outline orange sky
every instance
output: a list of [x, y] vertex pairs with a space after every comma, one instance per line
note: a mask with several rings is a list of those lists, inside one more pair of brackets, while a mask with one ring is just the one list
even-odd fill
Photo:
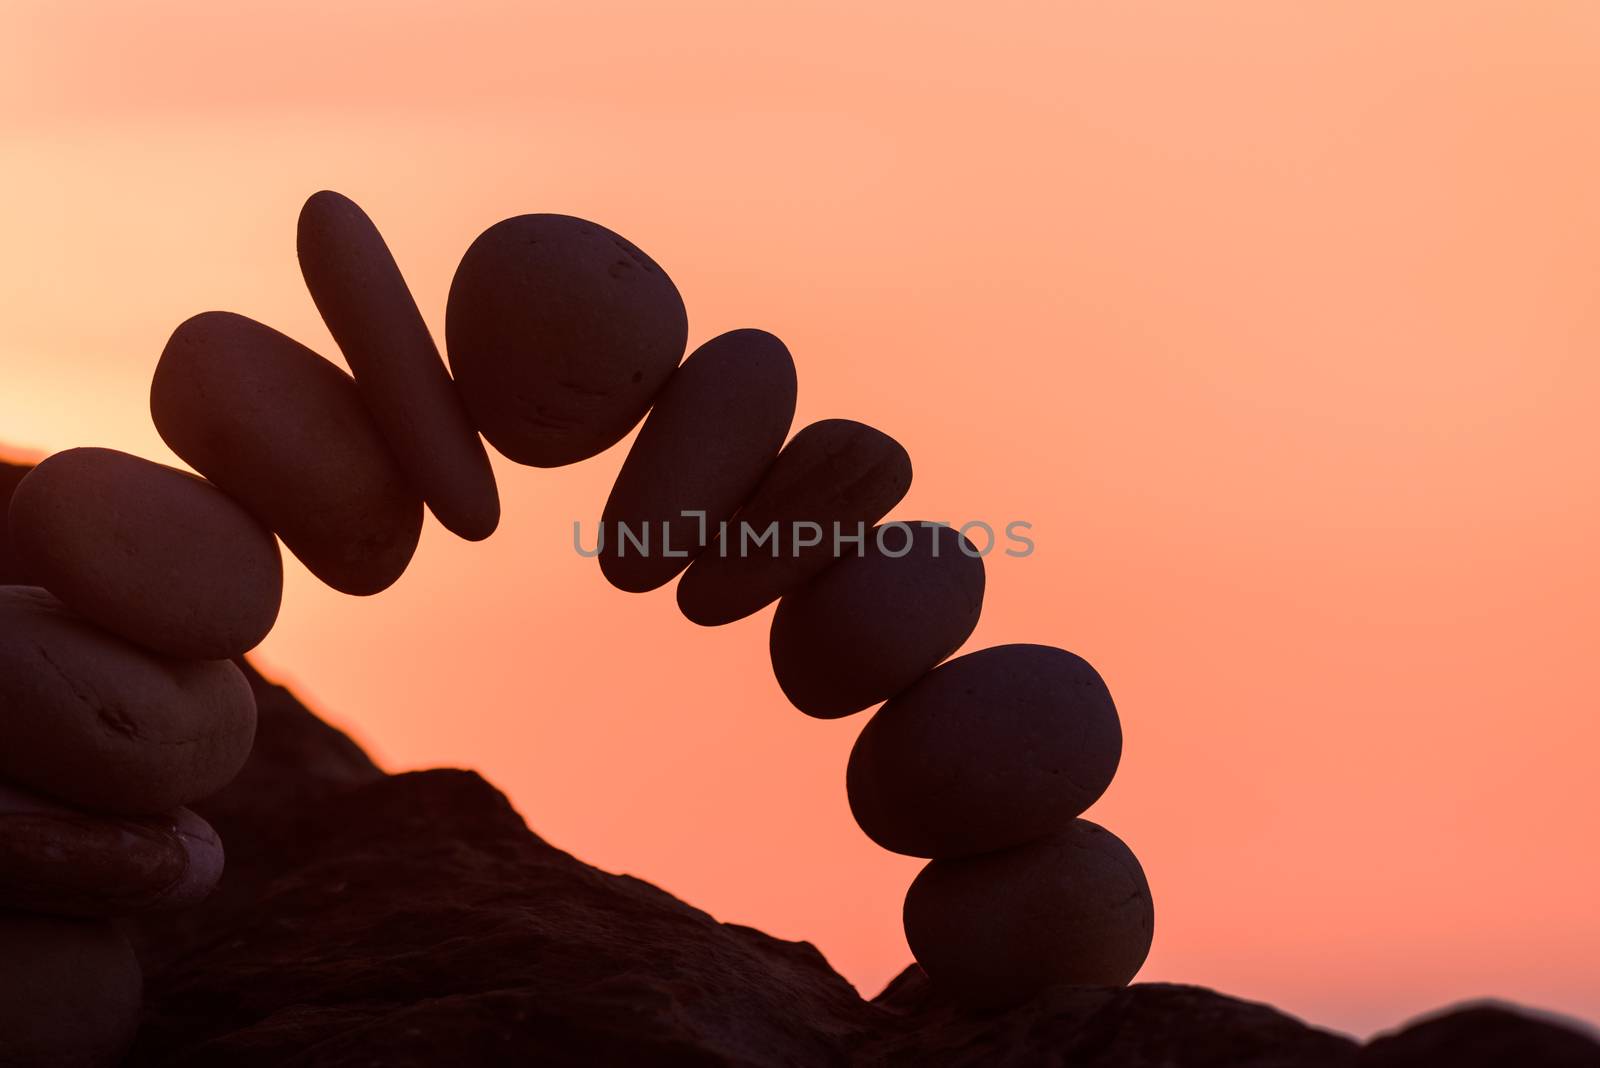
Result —
[[[147, 380], [171, 327], [208, 307], [249, 313], [336, 357], [295, 268], [294, 219], [306, 194], [330, 186], [360, 200], [385, 231], [437, 335], [454, 264], [479, 230], [512, 213], [559, 210], [600, 220], [637, 242], [673, 274], [688, 303], [692, 344], [733, 327], [761, 326], [785, 338], [800, 364], [799, 424], [831, 415], [872, 421], [908, 446], [918, 474], [899, 517], [1032, 521], [1039, 550], [1029, 559], [990, 558], [987, 610], [969, 648], [1016, 640], [1062, 644], [1099, 666], [1122, 711], [1127, 747], [1118, 780], [1091, 814], [1141, 856], [1157, 897], [1157, 943], [1142, 978], [1199, 982], [1360, 1033], [1448, 1000], [1490, 993], [1600, 1018], [1600, 715], [1600, 483], [1600, 200], [1600, 10], [1588, 2], [956, 4], [380, 4], [152, 2], [96, 8], [11, 0], [0, 14], [1, 439], [46, 451], [92, 443], [170, 460], [147, 418]], [[478, 768], [508, 792], [537, 831], [595, 864], [644, 876], [722, 918], [811, 941], [869, 994], [906, 963], [899, 900], [918, 862], [881, 853], [852, 826], [843, 791], [844, 758], [863, 717], [819, 723], [787, 708], [765, 664], [766, 616], [707, 632], [678, 617], [670, 590], [625, 596], [570, 550], [571, 520], [597, 518], [627, 443], [577, 467], [545, 472], [497, 462], [506, 517], [489, 543], [459, 543], [430, 521], [412, 571], [378, 598], [345, 599], [291, 565], [284, 614], [259, 657], [395, 769], [454, 763]]]

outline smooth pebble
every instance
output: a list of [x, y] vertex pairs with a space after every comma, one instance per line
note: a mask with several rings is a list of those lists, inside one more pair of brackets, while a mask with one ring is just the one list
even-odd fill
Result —
[[[686, 567], [730, 516], [744, 503], [774, 461], [789, 429], [796, 404], [797, 382], [793, 359], [779, 338], [758, 329], [741, 329], [720, 335], [699, 347], [681, 366], [661, 392], [629, 452], [608, 499], [601, 522], [604, 544], [599, 556], [602, 572], [615, 587], [641, 593], [665, 584]], [[625, 540], [623, 526], [638, 540]]]
[[848, 555], [780, 601], [770, 629], [769, 650], [777, 681], [792, 705], [817, 718], [835, 718], [855, 713], [901, 692], [960, 647], [976, 626], [981, 612], [985, 583], [984, 564], [975, 547], [953, 528], [908, 521], [866, 531], [862, 555]]
[[78, 613], [121, 636], [163, 654], [200, 659], [221, 659], [242, 655], [270, 631], [280, 608], [283, 580], [279, 548], [272, 534], [217, 487], [188, 473], [110, 449], [76, 448], [45, 458], [19, 483], [8, 506], [11, 543], [27, 574]]
[[1146, 959], [1153, 939], [1154, 913], [1148, 882], [1133, 852], [1112, 833], [1087, 820], [1076, 820], [1052, 836], [1020, 847], [964, 859], [931, 861], [911, 884], [904, 905], [904, 929], [913, 954], [937, 988], [984, 1007], [1016, 1003], [1053, 984], [1120, 987], [1132, 981]]
[[346, 594], [367, 595], [386, 589], [403, 573], [416, 548], [422, 523], [422, 504], [372, 420], [352, 377], [311, 350], [267, 326], [235, 313], [205, 312], [180, 324], [163, 351], [151, 385], [151, 410], [159, 434], [176, 453], [260, 520], [324, 583]]
[[70, 919], [21, 913], [0, 913], [0, 1064], [8, 1068], [110, 1068], [120, 1062], [139, 1026], [142, 989], [141, 971], [130, 944], [112, 921]]
[[591, 457], [619, 441], [638, 423], [685, 353], [687, 319], [683, 301], [668, 275], [635, 245], [595, 222], [558, 214], [529, 214], [503, 220], [482, 233], [465, 253], [452, 282], [446, 312], [447, 355], [458, 387], [476, 426], [495, 449], [514, 462], [541, 467], [563, 466]]
[[409, 288], [384, 238], [360, 205], [335, 191], [320, 191], [307, 200], [300, 213], [297, 230], [297, 252], [304, 280], [322, 317], [347, 360], [361, 394], [397, 460], [440, 522], [458, 536], [475, 541], [488, 537], [498, 525], [500, 509], [496, 483], [485, 448], [448, 373]]
[[1121, 731], [1117, 712], [1105, 684], [1093, 667], [1072, 653], [1044, 645], [1018, 644], [987, 648], [953, 659], [883, 706], [860, 733], [850, 757], [846, 785], [857, 824], [878, 844], [897, 853], [927, 857], [956, 857], [1006, 848], [1058, 831], [1097, 800], [1113, 779], [1121, 754]]
[[[724, 625], [752, 614], [799, 586], [835, 561], [833, 538], [835, 526], [846, 536], [869, 529], [904, 497], [912, 481], [911, 461], [905, 449], [890, 436], [860, 422], [831, 418], [805, 426], [787, 443], [752, 495], [729, 524], [729, 537], [697, 556], [676, 587], [676, 600], [685, 617], [702, 626]], [[794, 550], [796, 523], [811, 523], [823, 534], [817, 544]], [[775, 523], [778, 527], [783, 549], [775, 558], [767, 547], [750, 544]], [[806, 527], [800, 540], [811, 540], [812, 528]], [[746, 525], [752, 534], [743, 538]]]
[[89, 810], [157, 815], [214, 793], [232, 779], [249, 755], [256, 723], [255, 699], [243, 674], [232, 661], [173, 659], [148, 652], [70, 613], [55, 597], [39, 587], [0, 586], [0, 778]]

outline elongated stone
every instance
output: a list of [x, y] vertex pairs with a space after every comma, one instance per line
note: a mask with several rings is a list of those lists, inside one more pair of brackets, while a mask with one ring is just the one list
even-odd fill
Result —
[[1050, 837], [999, 852], [962, 859], [931, 861], [908, 890], [904, 910], [905, 931], [912, 953], [937, 987], [978, 1005], [995, 1006], [1020, 1001], [1053, 984], [1120, 986], [1130, 982], [1144, 963], [1152, 943], [1154, 916], [1149, 886], [1135, 855], [1115, 835], [1091, 822], [1077, 819]]
[[297, 250], [303, 277], [321, 315], [345, 357], [362, 396], [399, 463], [441, 524], [470, 541], [488, 537], [499, 523], [499, 501], [494, 476], [484, 448], [392, 253], [371, 219], [355, 202], [336, 192], [322, 190], [307, 200], [298, 219]]
[[[781, 341], [765, 331], [745, 329], [722, 334], [699, 347], [669, 380], [631, 448], [607, 502], [601, 524], [605, 542], [599, 558], [603, 573], [614, 586], [635, 593], [657, 588], [679, 573], [748, 497], [773, 462], [789, 430], [796, 402], [797, 382], [793, 360]], [[623, 526], [647, 545], [647, 552], [621, 535]]]
[[255, 702], [247, 681], [231, 660], [177, 660], [147, 652], [75, 616], [45, 590], [34, 587], [0, 587], [0, 778], [87, 809], [134, 814], [167, 812], [214, 793], [232, 779], [248, 755], [255, 729]]
[[223, 852], [219, 838], [205, 821], [185, 808], [163, 816], [111, 816], [85, 812], [0, 783], [0, 908], [64, 915], [113, 916], [193, 904], [207, 897], [223, 871]]
[[233, 313], [205, 312], [179, 325], [163, 352], [152, 382], [151, 409], [159, 434], [175, 452], [282, 538], [291, 551], [322, 581], [345, 594], [364, 595], [381, 591], [402, 575], [417, 545], [422, 519], [421, 499], [405, 478], [371, 418], [351, 377], [306, 347], [267, 326]]
[[[807, 425], [785, 446], [751, 497], [729, 523], [729, 536], [696, 557], [678, 584], [675, 596], [682, 613], [701, 626], [723, 625], [753, 614], [828, 567], [835, 559], [834, 530], [848, 536], [869, 529], [903, 498], [913, 479], [910, 458], [897, 441], [873, 428], [851, 420], [831, 419]], [[776, 557], [768, 546], [754, 543], [771, 529], [782, 544]], [[795, 548], [796, 541], [811, 541], [813, 529], [821, 533], [815, 544]], [[796, 536], [796, 524], [812, 524]]]
[[200, 659], [237, 657], [253, 647], [271, 630], [280, 606], [283, 580], [280, 554], [274, 536], [215, 486], [188, 473], [106, 448], [76, 448], [46, 458], [21, 481], [10, 500], [9, 523], [13, 548], [29, 577], [50, 590], [74, 611], [127, 639], [163, 654]]
[[470, 416], [492, 446], [514, 462], [541, 467], [563, 466], [591, 457], [619, 441], [637, 424], [684, 354], [688, 322], [681, 297], [667, 274], [636, 246], [598, 224], [564, 215], [532, 214], [507, 219], [489, 228], [469, 247], [453, 279], [447, 307], [446, 328], [448, 360]]
[[1121, 756], [1121, 730], [1116, 710], [1103, 680], [1085, 660], [1063, 650], [1041, 645], [1021, 644], [993, 647], [961, 656], [938, 668], [881, 708], [858, 736], [848, 764], [847, 787], [854, 818], [871, 839], [890, 851], [916, 856], [949, 858], [997, 850], [1045, 836], [1067, 825], [1101, 795], [1112, 780]]
[[119, 1063], [138, 1029], [142, 989], [141, 969], [127, 940], [110, 921], [69, 919], [20, 913], [0, 913], [0, 1063], [9, 1068], [109, 1068]]
[[768, 645], [779, 686], [797, 709], [819, 718], [835, 718], [857, 712], [901, 692], [960, 647], [978, 623], [985, 585], [984, 565], [975, 548], [953, 528], [912, 522], [889, 524], [866, 533], [862, 555], [844, 557], [813, 580], [783, 598], [774, 616]]

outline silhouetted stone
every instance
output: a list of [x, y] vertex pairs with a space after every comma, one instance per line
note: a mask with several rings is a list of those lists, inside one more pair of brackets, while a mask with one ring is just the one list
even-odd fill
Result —
[[139, 1021], [141, 977], [139, 967], [125, 937], [110, 922], [0, 913], [0, 1063], [7, 1068], [107, 1068], [116, 1065], [132, 1040]]
[[398, 468], [349, 375], [304, 346], [269, 327], [237, 314], [207, 311], [179, 325], [162, 354], [152, 382], [151, 411], [162, 438], [180, 456], [269, 527], [319, 579], [340, 592], [357, 595], [373, 594], [392, 584], [404, 572], [418, 542], [422, 518], [421, 500]]
[[1135, 856], [1116, 836], [1087, 820], [1078, 820], [1051, 837], [1010, 849], [962, 859], [931, 861], [907, 892], [904, 915], [907, 939], [918, 962], [938, 986], [978, 1005], [1017, 1003], [1051, 984], [1118, 986], [1130, 982], [1144, 962], [1153, 938], [1153, 911], [1148, 883]]
[[106, 448], [76, 448], [45, 458], [17, 487], [8, 510], [12, 547], [28, 573], [77, 613], [131, 641], [164, 654], [201, 659], [226, 659], [251, 649], [272, 629], [282, 597], [282, 564], [275, 538], [219, 489], [191, 474]]
[[820, 575], [783, 597], [773, 618], [768, 645], [774, 672], [785, 695], [801, 711], [819, 718], [836, 718], [857, 712], [905, 690], [956, 650], [972, 634], [981, 613], [985, 581], [984, 563], [973, 546], [954, 529], [911, 522], [865, 531], [863, 554], [845, 556]]
[[324, 190], [307, 199], [298, 219], [297, 250], [304, 280], [324, 320], [343, 353], [370, 412], [399, 463], [442, 524], [461, 537], [478, 541], [491, 535], [499, 520], [499, 501], [494, 476], [484, 448], [438, 352], [415, 301], [385, 241], [367, 214], [347, 196]]
[[1054, 986], [1005, 1011], [975, 1011], [971, 1004], [935, 987], [917, 964], [911, 964], [873, 1002], [899, 1015], [905, 1032], [891, 1040], [866, 1046], [854, 1063], [897, 1068], [1040, 1068], [1353, 1068], [1358, 1046], [1349, 1038], [1313, 1028], [1266, 1005], [1238, 1000], [1198, 986], [1156, 983], [1117, 987]]
[[915, 856], [958, 857], [1019, 845], [1066, 826], [1102, 794], [1114, 776], [1121, 754], [1121, 732], [1116, 710], [1101, 678], [1087, 662], [1065, 650], [1019, 643], [968, 653], [941, 666], [880, 708], [860, 734], [849, 759], [847, 786], [851, 807], [859, 826], [876, 842], [888, 850]]
[[[605, 543], [598, 559], [606, 578], [619, 589], [640, 593], [663, 585], [684, 569], [735, 510], [749, 497], [779, 452], [794, 415], [797, 386], [794, 362], [781, 340], [761, 330], [743, 329], [723, 334], [700, 346], [673, 375], [659, 396], [628, 454], [605, 507], [601, 525]], [[622, 537], [621, 524], [647, 545], [647, 553]], [[683, 516], [684, 511], [699, 511], [703, 516]]]
[[1496, 1005], [1474, 1005], [1418, 1020], [1393, 1033], [1375, 1036], [1357, 1059], [1359, 1068], [1499, 1068], [1533, 1066], [1544, 1068], [1595, 1068], [1600, 1065], [1600, 1042], [1558, 1021], [1537, 1018]]
[[184, 808], [164, 816], [112, 816], [83, 812], [0, 783], [0, 908], [77, 916], [110, 916], [191, 905], [209, 895], [223, 869], [222, 846], [214, 831], [198, 816]]
[[531, 214], [501, 221], [482, 233], [466, 252], [454, 276], [447, 305], [447, 354], [455, 380], [474, 423], [493, 447], [514, 462], [541, 467], [562, 466], [591, 457], [619, 441], [637, 424], [684, 354], [688, 325], [682, 299], [667, 274], [637, 247], [599, 224], [563, 215]]
[[[854, 421], [833, 418], [806, 426], [788, 443], [729, 527], [734, 539], [747, 523], [754, 539], [776, 523], [784, 544], [776, 558], [767, 547], [745, 548], [738, 540], [725, 548], [716, 546], [696, 558], [677, 586], [677, 603], [686, 617], [703, 626], [723, 625], [750, 615], [799, 586], [834, 562], [834, 525], [848, 536], [863, 528], [868, 530], [904, 497], [913, 479], [910, 458], [898, 442], [876, 429]], [[819, 543], [794, 553], [792, 533], [797, 522], [812, 522], [822, 534]]]
[[0, 586], [0, 777], [85, 808], [137, 814], [166, 812], [213, 793], [233, 777], [249, 753], [255, 722], [255, 703], [245, 679], [231, 662], [172, 659], [149, 653], [73, 615], [43, 588]]

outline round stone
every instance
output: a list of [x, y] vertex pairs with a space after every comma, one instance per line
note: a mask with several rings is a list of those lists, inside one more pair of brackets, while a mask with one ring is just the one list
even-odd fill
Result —
[[999, 852], [962, 859], [931, 861], [908, 890], [904, 908], [905, 935], [916, 959], [937, 988], [979, 1005], [996, 1006], [1022, 1001], [1050, 985], [1124, 986], [1134, 978], [1147, 957], [1153, 938], [1153, 908], [1148, 882], [1134, 854], [1112, 833], [1087, 820], [1075, 820], [1051, 837]]
[[[785, 446], [753, 494], [729, 524], [729, 537], [697, 556], [677, 585], [678, 607], [689, 620], [704, 626], [724, 625], [752, 614], [796, 588], [836, 560], [832, 536], [836, 530], [847, 536], [871, 527], [903, 498], [913, 478], [910, 458], [898, 441], [869, 426], [845, 419], [830, 419], [807, 425]], [[766, 545], [754, 544], [775, 523], [784, 543], [776, 557]], [[822, 532], [817, 544], [795, 547], [796, 524], [803, 524], [800, 541], [810, 541], [813, 530]]]
[[142, 989], [142, 974], [130, 944], [110, 921], [80, 920], [26, 914], [0, 913], [0, 1062], [8, 1068], [110, 1068], [120, 1061], [138, 1029]]
[[392, 253], [371, 219], [355, 202], [336, 192], [322, 190], [307, 200], [298, 219], [297, 246], [302, 275], [320, 313], [340, 348], [373, 417], [400, 464], [440, 523], [467, 540], [481, 540], [493, 532], [499, 521], [499, 501], [494, 476], [484, 448]]
[[269, 527], [316, 576], [334, 589], [353, 595], [373, 594], [389, 586], [403, 573], [417, 545], [422, 521], [422, 502], [400, 470], [349, 375], [298, 342], [262, 324], [236, 314], [207, 311], [179, 325], [162, 354], [152, 382], [151, 411], [162, 438], [180, 456]]
[[980, 617], [985, 583], [984, 565], [977, 549], [952, 527], [907, 521], [864, 531], [861, 555], [847, 555], [805, 585], [783, 597], [773, 618], [769, 644], [772, 665], [781, 689], [797, 709], [817, 718], [835, 718], [855, 713], [905, 690], [957, 649], [970, 636]]
[[682, 299], [668, 275], [640, 249], [601, 225], [564, 215], [530, 214], [501, 221], [482, 233], [468, 249], [454, 276], [447, 305], [446, 326], [448, 360], [472, 421], [496, 450], [515, 462], [540, 467], [564, 466], [594, 456], [619, 441], [637, 424], [684, 354], [688, 324]]
[[110, 916], [191, 905], [205, 898], [215, 886], [224, 866], [221, 840], [204, 820], [185, 808], [163, 816], [111, 816], [84, 812], [0, 783], [0, 908], [65, 915]]
[[58, 600], [39, 587], [0, 586], [0, 778], [88, 809], [138, 814], [166, 812], [212, 794], [231, 780], [248, 756], [255, 730], [255, 701], [244, 675], [230, 660], [181, 660], [152, 654], [70, 613]]
[[1024, 843], [1059, 830], [1098, 799], [1112, 780], [1121, 756], [1121, 728], [1112, 698], [1096, 670], [1074, 654], [1048, 646], [1019, 644], [994, 647], [961, 656], [936, 669], [879, 710], [859, 735], [848, 763], [847, 787], [854, 818], [871, 839], [890, 851], [916, 856], [948, 858], [986, 852]]
[[699, 347], [667, 382], [628, 454], [605, 507], [601, 524], [604, 543], [599, 555], [602, 572], [615, 587], [632, 592], [648, 591], [671, 581], [716, 535], [720, 525], [748, 498], [772, 464], [788, 432], [796, 405], [797, 381], [793, 360], [781, 340], [761, 330], [744, 329], [722, 334]]
[[8, 512], [11, 541], [26, 574], [83, 617], [159, 653], [199, 659], [221, 659], [241, 655], [263, 639], [277, 618], [282, 592], [282, 563], [274, 536], [215, 486], [188, 473], [106, 448], [76, 448], [46, 458], [23, 479], [12, 496]]

